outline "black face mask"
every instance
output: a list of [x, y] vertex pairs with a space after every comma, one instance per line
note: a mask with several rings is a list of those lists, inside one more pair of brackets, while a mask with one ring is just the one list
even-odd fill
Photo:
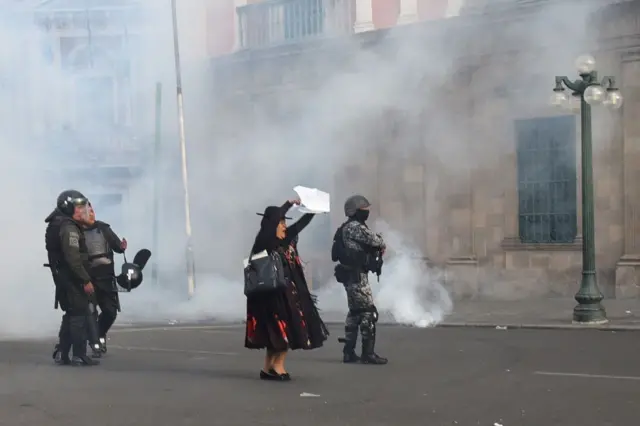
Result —
[[368, 210], [357, 210], [354, 216], [355, 219], [361, 222], [365, 222], [369, 217], [370, 211]]

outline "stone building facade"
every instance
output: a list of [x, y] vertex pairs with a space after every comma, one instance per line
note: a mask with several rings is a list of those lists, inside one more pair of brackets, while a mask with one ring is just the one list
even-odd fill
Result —
[[[574, 295], [580, 282], [581, 252], [580, 118], [575, 110], [557, 111], [548, 105], [555, 74], [578, 78], [572, 62], [577, 55], [588, 51], [596, 57], [600, 74], [615, 76], [626, 101], [622, 109], [612, 112], [593, 107], [596, 244], [599, 285], [606, 297], [638, 297], [640, 293], [640, 194], [636, 189], [640, 156], [640, 128], [637, 120], [640, 104], [640, 1], [603, 3], [559, 1], [553, 2], [529, 2], [530, 7], [479, 8], [460, 17], [353, 35], [348, 38], [309, 42], [233, 54], [211, 62], [215, 89], [210, 98], [213, 117], [208, 133], [235, 146], [251, 143], [257, 129], [269, 129], [271, 140], [284, 139], [292, 149], [307, 152], [324, 164], [319, 179], [327, 184], [335, 201], [328, 234], [342, 221], [341, 200], [355, 192], [367, 194], [375, 205], [372, 220], [382, 219], [418, 248], [424, 261], [445, 272], [447, 285], [456, 297], [520, 298]], [[327, 270], [325, 246], [309, 257]], [[294, 142], [291, 129], [305, 127]], [[330, 146], [334, 156], [321, 157]], [[325, 150], [315, 140], [325, 138]]]

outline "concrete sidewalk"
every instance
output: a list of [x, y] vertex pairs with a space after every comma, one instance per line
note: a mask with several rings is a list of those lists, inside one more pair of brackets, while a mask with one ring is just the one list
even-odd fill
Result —
[[[603, 302], [609, 320], [608, 324], [593, 326], [580, 325], [572, 323], [573, 308], [578, 304], [574, 299], [547, 299], [545, 300], [515, 301], [461, 301], [454, 303], [453, 311], [437, 326], [442, 327], [473, 327], [494, 328], [498, 327], [542, 329], [597, 329], [615, 331], [640, 330], [640, 299], [628, 299], [622, 300], [610, 299]], [[344, 322], [346, 312], [323, 311], [321, 315], [325, 322], [335, 324]], [[392, 315], [381, 311], [379, 322], [383, 324], [391, 324], [396, 323]]]
[[582, 329], [621, 330], [640, 330], [640, 299], [605, 299], [603, 303], [609, 322], [603, 325], [587, 326], [572, 323], [573, 308], [578, 304], [574, 299], [547, 299], [545, 300], [515, 301], [467, 301], [455, 303], [453, 312], [439, 325], [445, 327], [506, 327], [511, 328]]

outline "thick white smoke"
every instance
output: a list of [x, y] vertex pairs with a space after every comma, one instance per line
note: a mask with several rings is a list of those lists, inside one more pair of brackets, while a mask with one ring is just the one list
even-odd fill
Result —
[[[390, 320], [399, 324], [421, 327], [433, 326], [440, 322], [452, 311], [453, 303], [444, 285], [444, 275], [435, 269], [427, 266], [422, 252], [398, 233], [394, 231], [381, 219], [374, 224], [375, 231], [382, 234], [387, 246], [382, 274], [378, 281], [375, 275], [370, 274], [369, 281], [373, 291], [375, 303], [383, 321]], [[333, 281], [317, 293], [322, 311], [347, 313], [347, 302], [343, 285]]]
[[381, 232], [390, 250], [390, 258], [384, 267], [384, 275], [380, 279], [379, 285], [373, 287], [377, 290], [375, 297], [378, 309], [383, 312], [389, 312], [397, 323], [422, 327], [432, 326], [442, 321], [446, 315], [450, 313], [453, 307], [453, 303], [444, 285], [444, 275], [435, 269], [427, 267], [423, 253], [417, 248], [406, 241], [401, 235], [393, 231], [384, 221], [377, 221], [376, 230]]

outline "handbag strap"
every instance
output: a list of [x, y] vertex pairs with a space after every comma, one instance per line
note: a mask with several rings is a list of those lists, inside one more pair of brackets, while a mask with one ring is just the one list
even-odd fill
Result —
[[[252, 259], [252, 257], [254, 253], [252, 251], [253, 247], [250, 249], [250, 253], [248, 259], [248, 264], [250, 264]], [[268, 254], [269, 254], [267, 250], [265, 248], [265, 252], [266, 250]], [[257, 237], [259, 233], [255, 236]]]
[[[251, 249], [250, 248], [250, 253], [248, 259], [248, 265], [252, 264], [251, 263], [252, 258], [253, 254], [253, 245]], [[257, 233], [256, 237], [256, 239], [258, 235]]]

